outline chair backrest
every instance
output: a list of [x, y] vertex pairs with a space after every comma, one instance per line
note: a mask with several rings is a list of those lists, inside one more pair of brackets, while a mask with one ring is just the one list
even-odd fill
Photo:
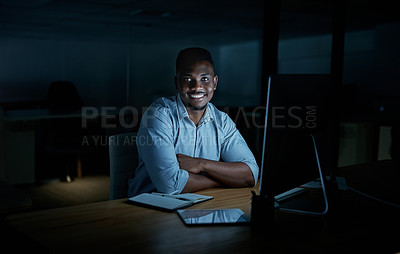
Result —
[[109, 146], [110, 168], [110, 190], [109, 199], [112, 200], [122, 198], [128, 197], [128, 179], [134, 177], [135, 171], [138, 164], [138, 155], [136, 143], [136, 133], [125, 133], [114, 135], [109, 137]]
[[50, 112], [59, 113], [66, 113], [70, 111], [74, 111], [79, 110], [83, 107], [83, 102], [81, 97], [77, 89], [73, 83], [68, 81], [58, 81], [51, 83], [48, 89], [48, 108]]

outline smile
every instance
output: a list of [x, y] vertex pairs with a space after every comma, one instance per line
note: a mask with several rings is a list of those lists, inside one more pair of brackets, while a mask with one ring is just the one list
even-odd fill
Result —
[[199, 93], [201, 94], [198, 93], [196, 94], [188, 94], [189, 97], [195, 99], [199, 99], [204, 97], [207, 95], [204, 93]]

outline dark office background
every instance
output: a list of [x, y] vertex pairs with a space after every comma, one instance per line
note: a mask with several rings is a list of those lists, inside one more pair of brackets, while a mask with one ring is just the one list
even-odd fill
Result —
[[[180, 49], [191, 46], [207, 47], [213, 54], [216, 64], [215, 68], [220, 80], [213, 103], [220, 107], [256, 107], [262, 105], [265, 67], [263, 57], [266, 41], [274, 39], [274, 33], [268, 28], [268, 20], [274, 20], [270, 13], [277, 7], [268, 1], [255, 0], [241, 1], [220, 1], [100, 0], [71, 1], [55, 0], [0, 0], [0, 103], [6, 116], [8, 111], [26, 109], [46, 108], [49, 85], [55, 81], [69, 81], [75, 85], [85, 106], [102, 107], [134, 106], [139, 112], [156, 98], [175, 94], [173, 80], [175, 69], [175, 58]], [[400, 18], [393, 2], [346, 0], [340, 8], [340, 1], [294, 0], [282, 0], [279, 6], [279, 37], [277, 53], [277, 73], [288, 74], [326, 74], [331, 72], [332, 44], [332, 31], [334, 16], [344, 22], [343, 84], [352, 102], [350, 120], [367, 119], [375, 112], [389, 112], [392, 116], [398, 112], [400, 94], [398, 68], [400, 64], [399, 56], [400, 34]], [[333, 11], [338, 4], [342, 13]], [[254, 135], [249, 142], [254, 146]]]
[[[202, 46], [211, 50], [215, 58], [217, 72], [220, 76], [219, 96], [214, 103], [224, 106], [257, 106], [260, 102], [262, 42], [263, 26], [263, 5], [269, 5], [268, 1], [201, 1], [150, 1], [129, 0], [111, 1], [64, 1], [52, 0], [16, 1], [2, 0], [0, 4], [1, 22], [1, 45], [0, 102], [4, 105], [45, 100], [49, 83], [58, 80], [69, 80], [75, 84], [86, 106], [122, 106], [126, 105], [145, 106], [158, 96], [173, 94], [174, 60], [179, 49], [189, 46]], [[346, 27], [343, 84], [355, 84], [361, 96], [372, 97], [380, 95], [399, 96], [397, 69], [399, 65], [398, 48], [400, 44], [399, 17], [392, 5], [381, 1], [364, 1], [352, 0], [345, 3], [346, 10], [345, 15]], [[281, 7], [278, 64], [278, 73], [330, 73], [333, 4], [338, 1], [303, 1], [281, 0]]]

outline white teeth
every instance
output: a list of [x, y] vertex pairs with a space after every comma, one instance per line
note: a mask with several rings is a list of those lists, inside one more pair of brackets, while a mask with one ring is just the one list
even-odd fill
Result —
[[195, 98], [195, 99], [200, 98], [204, 96], [204, 94], [191, 94], [190, 97]]

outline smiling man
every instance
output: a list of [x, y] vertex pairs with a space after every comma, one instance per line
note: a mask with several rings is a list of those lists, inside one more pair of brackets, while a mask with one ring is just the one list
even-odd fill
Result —
[[228, 115], [220, 111], [210, 102], [217, 87], [218, 77], [214, 72], [214, 63], [210, 53], [206, 49], [198, 48], [188, 48], [179, 52], [176, 62], [176, 75], [174, 79], [177, 95], [169, 98], [161, 98], [152, 103], [143, 116], [137, 138], [137, 144], [139, 155], [139, 164], [135, 173], [135, 177], [129, 180], [129, 196], [134, 196], [144, 192], [156, 191], [166, 193], [174, 193], [193, 192], [208, 188], [221, 186], [232, 187], [243, 187], [254, 186], [258, 178], [259, 170], [254, 157], [243, 138]]

